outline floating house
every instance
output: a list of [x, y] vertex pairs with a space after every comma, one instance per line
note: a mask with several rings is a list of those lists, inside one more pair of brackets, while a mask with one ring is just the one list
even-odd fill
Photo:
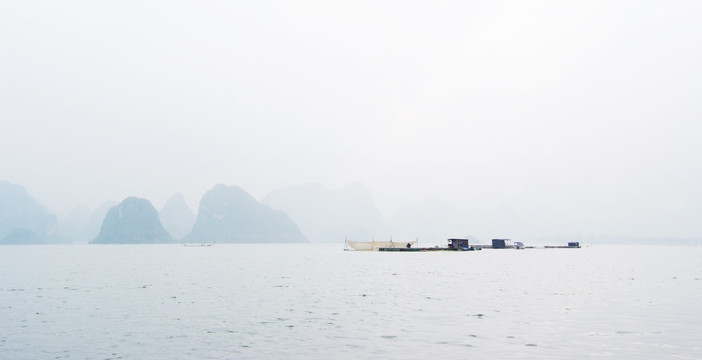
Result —
[[492, 239], [492, 248], [495, 249], [501, 249], [512, 248], [511, 240], [509, 239]]
[[469, 250], [470, 248], [468, 239], [462, 239], [450, 238], [452, 239], [448, 239], [448, 248], [454, 250]]

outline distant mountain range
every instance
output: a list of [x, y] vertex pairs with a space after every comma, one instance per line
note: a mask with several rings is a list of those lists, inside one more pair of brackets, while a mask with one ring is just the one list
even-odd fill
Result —
[[370, 191], [363, 184], [355, 183], [338, 190], [328, 190], [320, 184], [309, 183], [301, 185], [282, 188], [271, 193], [261, 201], [275, 209], [283, 210], [296, 223], [311, 242], [318, 243], [342, 242], [346, 238], [363, 241], [369, 240], [374, 236], [383, 237], [387, 235], [387, 228], [382, 216], [373, 203]]
[[57, 233], [57, 216], [47, 212], [43, 205], [29, 195], [22, 186], [8, 183], [4, 181], [0, 181], [0, 244], [36, 244], [57, 243], [62, 241]]
[[100, 232], [101, 227], [106, 215], [110, 208], [118, 203], [115, 201], [110, 200], [103, 202], [96, 210], [91, 210], [85, 206], [79, 206], [67, 217], [59, 222], [58, 234], [67, 242], [76, 243], [87, 243], [95, 239]]
[[238, 186], [217, 185], [202, 197], [197, 217], [186, 203], [182, 195], [177, 194], [170, 198], [158, 213], [147, 199], [128, 198], [118, 204], [113, 201], [104, 202], [99, 208], [93, 211], [85, 207], [79, 207], [60, 223], [20, 186], [0, 181], [0, 243], [53, 243], [64, 242], [119, 243], [210, 242], [233, 243], [284, 243], [288, 242], [341, 243], [345, 239], [359, 240], [384, 239], [407, 240], [411, 239], [432, 240], [464, 235], [465, 220], [459, 211], [438, 200], [420, 202], [401, 209], [387, 223], [373, 203], [371, 192], [361, 183], [354, 183], [337, 190], [326, 189], [321, 184], [311, 183], [279, 189], [271, 193], [260, 202]]
[[[86, 207], [78, 207], [67, 217], [60, 221], [20, 185], [0, 181], [0, 244], [111, 243], [166, 243], [170, 242], [213, 243], [343, 243], [344, 239], [362, 241], [391, 239], [397, 241], [419, 240], [422, 245], [444, 244], [449, 237], [469, 237], [472, 243], [488, 243], [490, 239], [476, 239], [470, 235], [472, 230], [483, 224], [475, 224], [476, 220], [441, 199], [427, 199], [403, 206], [386, 222], [375, 206], [370, 192], [363, 184], [355, 183], [332, 191], [319, 184], [311, 183], [275, 190], [259, 202], [238, 186], [217, 185], [203, 196], [196, 216], [186, 203], [182, 195], [177, 194], [170, 198], [158, 213], [147, 199], [128, 198], [121, 202], [107, 201], [92, 211]], [[561, 243], [572, 240], [584, 243], [625, 243], [700, 244], [702, 239], [615, 237], [603, 235], [575, 235], [530, 238], [537, 243]], [[498, 234], [502, 238], [510, 234]]]
[[468, 237], [470, 220], [463, 213], [446, 202], [439, 199], [429, 199], [412, 203], [399, 209], [388, 221], [384, 220], [380, 212], [374, 205], [371, 193], [363, 184], [354, 183], [337, 190], [326, 189], [321, 184], [310, 183], [276, 190], [263, 199], [263, 203], [286, 212], [312, 242], [319, 243], [338, 243], [346, 239], [359, 241], [380, 240], [389, 240], [402, 241], [419, 240], [429, 244], [443, 244], [448, 237]]
[[182, 239], [183, 242], [202, 243], [302, 243], [309, 242], [293, 221], [284, 212], [275, 210], [266, 205], [260, 203], [244, 190], [236, 186], [227, 186], [220, 184], [211, 189], [203, 196], [199, 207], [197, 219], [190, 233]]
[[128, 197], [119, 204], [112, 207], [107, 213], [104, 220], [99, 235], [90, 243], [99, 244], [131, 244], [154, 243], [170, 243], [174, 242], [173, 238], [167, 233], [160, 222], [158, 213], [149, 200], [132, 197]]
[[191, 231], [196, 219], [196, 216], [187, 204], [182, 194], [176, 194], [170, 198], [159, 212], [160, 219], [165, 229], [176, 239], [180, 239], [186, 236]]

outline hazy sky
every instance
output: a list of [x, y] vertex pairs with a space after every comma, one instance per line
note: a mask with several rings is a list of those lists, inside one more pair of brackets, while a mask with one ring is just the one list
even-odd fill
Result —
[[81, 203], [95, 209], [103, 200], [137, 196], [150, 199], [158, 209], [173, 193], [182, 193], [195, 209], [203, 193], [219, 183], [240, 186], [259, 199], [279, 187], [318, 181], [332, 190], [357, 181], [367, 185], [386, 218], [408, 203], [428, 198], [443, 199], [465, 213], [468, 232], [507, 235], [589, 234], [702, 237], [702, 1], [111, 1], [6, 1], [0, 1], [0, 179], [19, 184], [61, 217]]

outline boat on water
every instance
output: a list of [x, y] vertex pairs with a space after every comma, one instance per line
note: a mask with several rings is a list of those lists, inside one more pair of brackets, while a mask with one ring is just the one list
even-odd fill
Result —
[[580, 242], [568, 242], [567, 246], [550, 246], [548, 245], [543, 247], [546, 248], [579, 248], [581, 247], [579, 243]]
[[378, 251], [382, 248], [389, 249], [404, 249], [411, 248], [417, 241], [398, 242], [390, 240], [391, 241], [373, 241], [365, 242], [346, 240], [346, 245], [354, 250], [359, 251]]

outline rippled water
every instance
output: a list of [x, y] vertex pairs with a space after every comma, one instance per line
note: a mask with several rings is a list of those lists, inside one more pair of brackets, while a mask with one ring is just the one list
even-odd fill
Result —
[[391, 253], [342, 251], [342, 246], [311, 245], [218, 245], [211, 247], [187, 247], [175, 245], [104, 245], [0, 246], [0, 359], [84, 358], [89, 359], [332, 359], [504, 359], [508, 358], [557, 359], [611, 358], [616, 359], [702, 359], [702, 248], [678, 246], [600, 246], [571, 249], [488, 250], [472, 252]]

